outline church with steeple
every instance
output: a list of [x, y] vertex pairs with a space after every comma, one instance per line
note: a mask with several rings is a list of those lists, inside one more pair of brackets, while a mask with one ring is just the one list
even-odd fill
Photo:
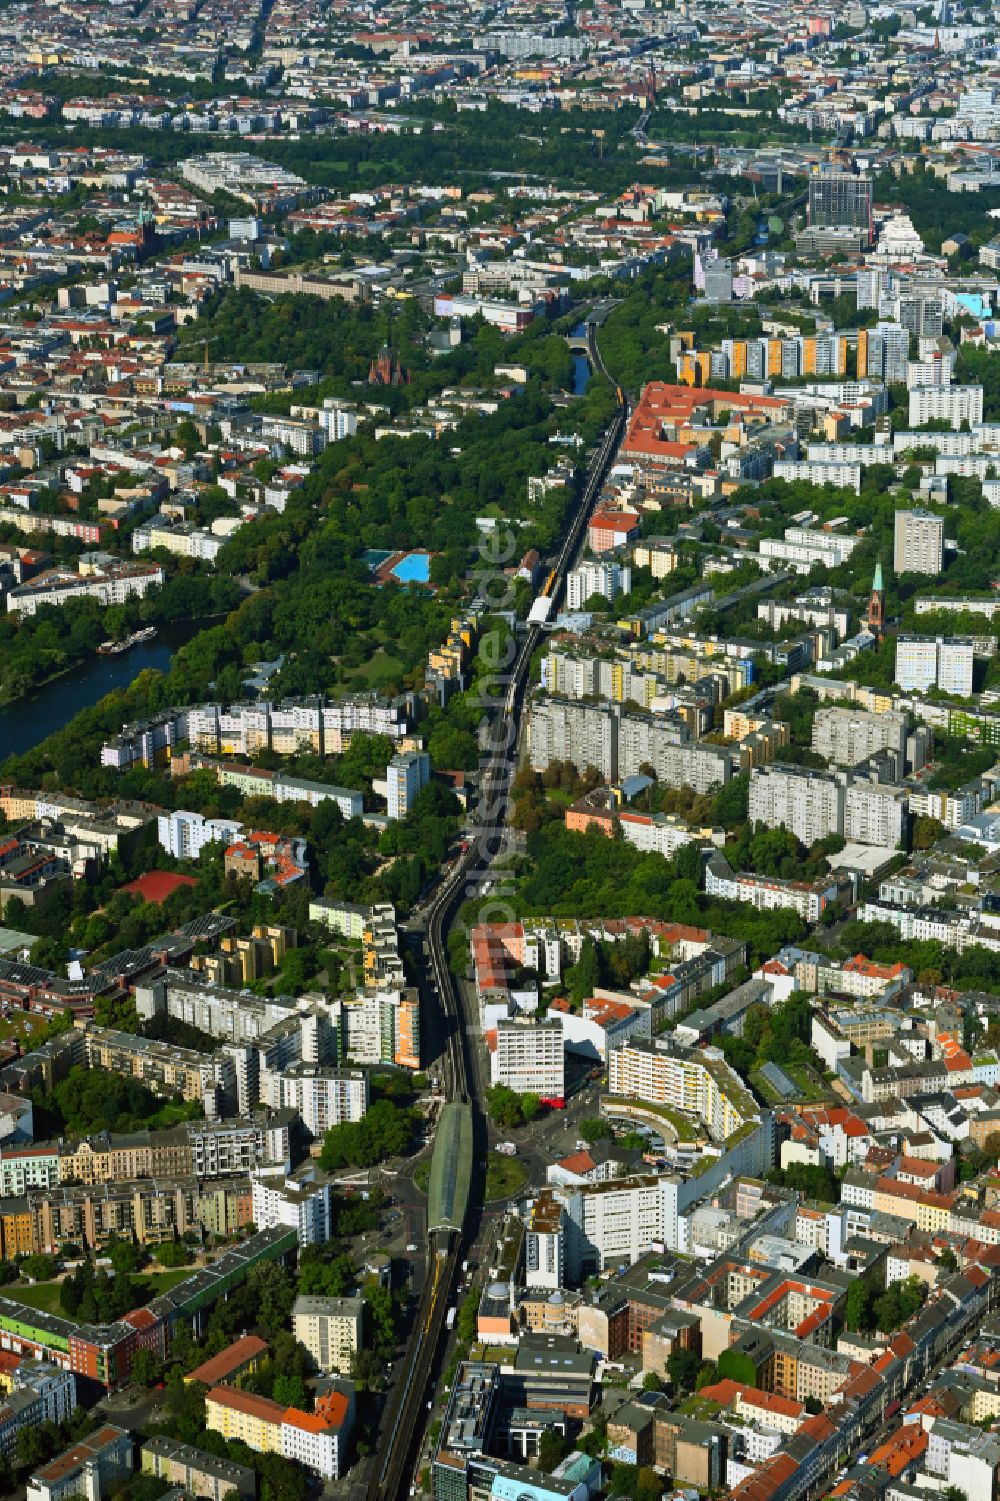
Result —
[[870, 633], [879, 640], [883, 637], [885, 626], [885, 596], [881, 560], [876, 565], [866, 614], [864, 618], [864, 623]]

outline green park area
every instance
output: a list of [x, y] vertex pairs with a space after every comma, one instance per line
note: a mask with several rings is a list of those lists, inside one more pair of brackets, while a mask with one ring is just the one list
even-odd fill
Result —
[[[30, 1284], [22, 1280], [3, 1287], [3, 1295], [12, 1300], [49, 1313], [64, 1315], [60, 1300], [61, 1279]], [[149, 1299], [161, 1295], [192, 1274], [192, 1267], [183, 1267], [134, 1275], [131, 1280], [136, 1289], [136, 1303], [147, 1301], [145, 1296], [147, 1289]]]
[[527, 1182], [527, 1170], [516, 1158], [505, 1157], [496, 1153], [490, 1153], [487, 1162], [485, 1198], [490, 1202], [507, 1198], [518, 1192]]

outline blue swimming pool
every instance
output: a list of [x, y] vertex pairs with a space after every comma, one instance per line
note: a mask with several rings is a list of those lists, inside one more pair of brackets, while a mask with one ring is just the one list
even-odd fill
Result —
[[429, 582], [430, 564], [430, 554], [416, 552], [409, 554], [400, 560], [391, 570], [393, 576], [403, 583], [415, 582], [424, 583]]
[[376, 572], [386, 560], [392, 556], [391, 550], [386, 550], [368, 549], [364, 554], [364, 558], [367, 565], [371, 572]]

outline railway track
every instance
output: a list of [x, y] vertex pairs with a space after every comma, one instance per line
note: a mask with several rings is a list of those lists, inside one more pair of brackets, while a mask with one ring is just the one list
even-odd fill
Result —
[[[486, 1126], [476, 1088], [477, 1068], [471, 1053], [470, 1032], [448, 963], [446, 937], [454, 913], [470, 895], [503, 847], [510, 783], [516, 763], [518, 736], [509, 736], [509, 721], [520, 722], [532, 655], [541, 640], [542, 631], [535, 625], [526, 632], [515, 660], [502, 713], [494, 711], [489, 726], [476, 835], [445, 876], [427, 907], [427, 950], [432, 980], [449, 1030], [443, 1074], [447, 1099], [470, 1104], [477, 1147], [470, 1204], [481, 1205], [483, 1195], [474, 1193], [485, 1176]], [[404, 1358], [404, 1376], [389, 1405], [382, 1429], [383, 1445], [374, 1463], [367, 1491], [368, 1501], [395, 1501], [409, 1494], [409, 1479], [422, 1433], [446, 1316], [464, 1242], [463, 1236], [438, 1231], [431, 1237], [432, 1269], [426, 1278]], [[627, 416], [627, 404], [619, 388], [617, 410], [593, 456], [577, 509], [567, 530], [549, 580], [548, 591], [556, 608], [564, 592], [566, 573], [581, 547], [585, 527], [617, 448]], [[595, 367], [604, 373], [592, 325], [587, 325]]]

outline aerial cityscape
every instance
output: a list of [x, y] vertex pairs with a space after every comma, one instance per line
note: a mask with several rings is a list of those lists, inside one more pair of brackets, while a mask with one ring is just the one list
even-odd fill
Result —
[[1000, 1501], [1000, 10], [984, 0], [485, 0], [0, 0], [0, 1495], [28, 1501]]

